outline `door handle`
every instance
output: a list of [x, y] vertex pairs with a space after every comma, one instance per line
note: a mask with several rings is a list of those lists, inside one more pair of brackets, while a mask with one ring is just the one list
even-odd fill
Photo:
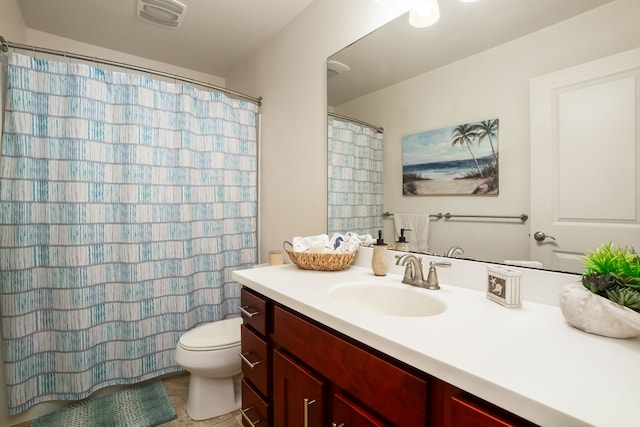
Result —
[[315, 400], [311, 400], [307, 398], [304, 398], [304, 427], [309, 427], [309, 406], [317, 401]]
[[250, 410], [254, 409], [254, 407], [252, 406], [245, 409], [242, 408], [240, 409], [242, 417], [251, 427], [256, 427], [254, 426], [262, 421], [263, 420], [259, 419], [254, 421], [251, 420], [247, 414]]
[[249, 318], [250, 318], [263, 313], [260, 311], [248, 311], [252, 308], [249, 306], [242, 306], [238, 309], [240, 309], [241, 314]]
[[547, 236], [544, 232], [538, 231], [536, 231], [533, 236], [536, 241], [541, 242], [545, 241], [548, 238], [554, 240], [556, 240], [556, 238], [552, 236], [548, 235]]
[[249, 352], [244, 352], [246, 353], [239, 353], [239, 355], [244, 363], [248, 365], [251, 369], [253, 369], [258, 365], [264, 362], [262, 361], [264, 360], [259, 360], [255, 362], [251, 362], [248, 358], [248, 355], [252, 353]]

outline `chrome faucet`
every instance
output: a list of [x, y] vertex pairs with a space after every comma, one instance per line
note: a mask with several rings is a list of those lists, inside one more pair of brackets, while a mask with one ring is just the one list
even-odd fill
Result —
[[396, 265], [406, 266], [402, 283], [434, 290], [440, 289], [437, 276], [436, 266], [448, 267], [452, 266], [450, 262], [430, 262], [430, 266], [427, 280], [424, 279], [422, 263], [422, 259], [412, 254], [407, 254], [400, 256], [396, 256], [397, 260]]

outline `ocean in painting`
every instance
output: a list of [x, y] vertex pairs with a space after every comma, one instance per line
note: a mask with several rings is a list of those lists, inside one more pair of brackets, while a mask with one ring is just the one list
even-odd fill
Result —
[[[434, 162], [403, 166], [403, 175], [414, 174], [423, 179], [442, 180], [450, 180], [462, 177], [471, 172], [477, 172], [476, 165], [473, 158], [468, 159]], [[481, 168], [492, 163], [493, 159], [491, 155], [475, 159]]]

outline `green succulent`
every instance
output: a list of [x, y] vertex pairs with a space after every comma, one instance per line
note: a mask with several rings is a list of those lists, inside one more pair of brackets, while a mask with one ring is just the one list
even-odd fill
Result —
[[619, 287], [620, 288], [606, 289], [606, 295], [608, 299], [616, 303], [627, 307], [640, 312], [640, 292], [636, 290], [631, 288]]
[[613, 276], [617, 283], [622, 286], [632, 288], [640, 291], [640, 276], [631, 276], [623, 274], [618, 274], [612, 273], [609, 275]]
[[630, 249], [626, 247], [616, 247], [611, 243], [603, 245], [593, 251], [588, 251], [583, 259], [583, 263], [585, 267], [585, 274], [591, 274], [595, 273], [602, 274], [608, 274], [612, 273], [623, 276], [632, 277], [640, 277], [640, 258], [634, 249]]
[[617, 281], [615, 275], [609, 274], [592, 273], [590, 274], [586, 274], [582, 276], [582, 284], [593, 293], [597, 293], [599, 294], [604, 293], [605, 290], [617, 286]]
[[610, 243], [586, 253], [583, 259], [585, 270], [582, 275], [581, 282], [585, 288], [614, 302], [640, 312], [640, 257], [633, 248], [617, 247]]

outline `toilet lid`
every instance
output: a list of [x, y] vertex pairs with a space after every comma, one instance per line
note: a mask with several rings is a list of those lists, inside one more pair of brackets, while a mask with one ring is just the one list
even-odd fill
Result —
[[201, 351], [227, 348], [240, 344], [240, 326], [242, 322], [241, 316], [236, 318], [228, 319], [200, 325], [184, 334], [180, 338], [179, 343], [182, 348], [194, 351]]

